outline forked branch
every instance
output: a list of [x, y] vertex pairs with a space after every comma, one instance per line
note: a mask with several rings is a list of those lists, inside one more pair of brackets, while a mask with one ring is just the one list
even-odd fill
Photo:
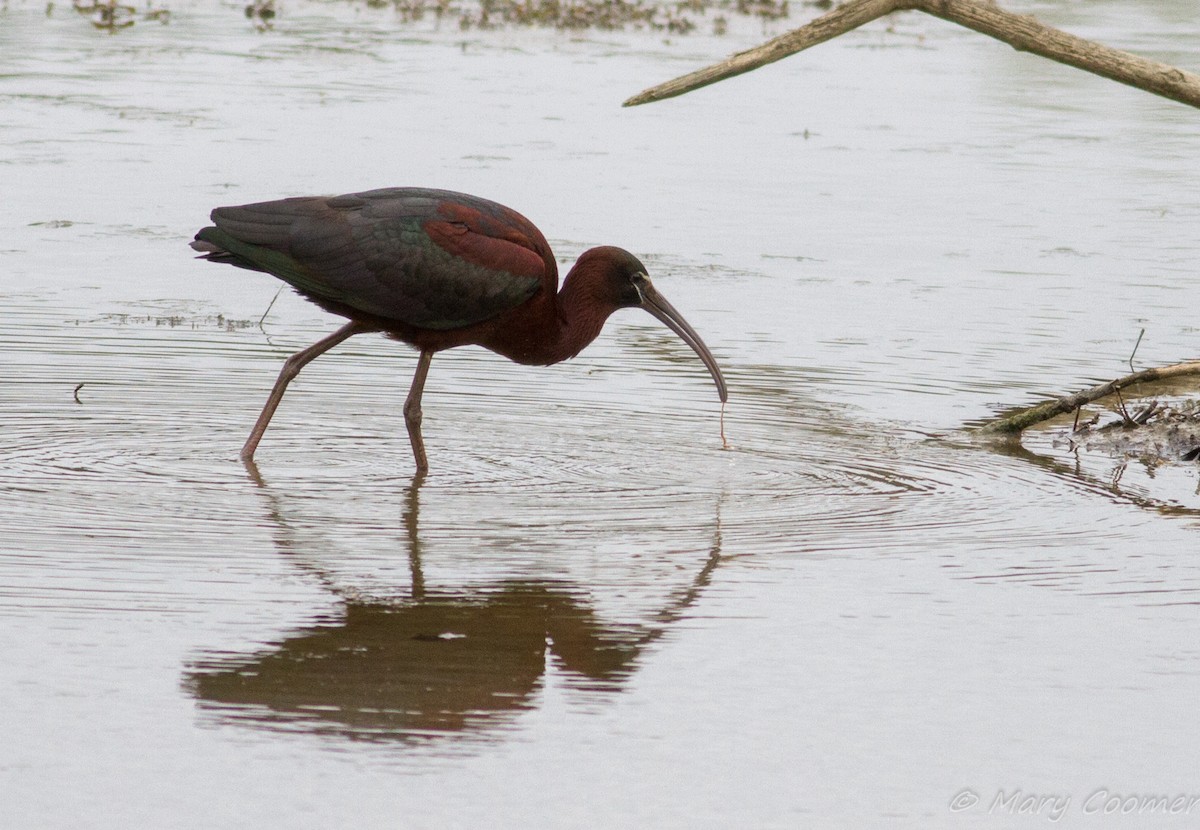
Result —
[[1200, 76], [1168, 65], [1096, 43], [1045, 25], [1030, 17], [1005, 11], [989, 0], [850, 0], [835, 10], [755, 48], [735, 54], [728, 59], [648, 89], [624, 102], [624, 106], [633, 106], [669, 98], [763, 66], [847, 32], [875, 19], [896, 11], [918, 10], [964, 26], [1002, 41], [1021, 51], [1027, 51], [1200, 109]]

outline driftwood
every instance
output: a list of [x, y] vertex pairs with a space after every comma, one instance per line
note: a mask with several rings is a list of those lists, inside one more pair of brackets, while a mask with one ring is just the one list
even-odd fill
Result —
[[980, 428], [980, 432], [990, 434], [1016, 434], [1028, 427], [1059, 415], [1071, 412], [1086, 404], [1118, 393], [1123, 389], [1136, 384], [1193, 375], [1200, 375], [1200, 361], [1191, 361], [1133, 373], [1106, 383], [1068, 396], [1047, 401], [989, 422]]
[[648, 89], [624, 102], [624, 106], [633, 106], [669, 98], [763, 66], [847, 32], [877, 18], [896, 11], [917, 10], [954, 22], [1002, 41], [1021, 51], [1027, 51], [1195, 107], [1200, 107], [1200, 77], [1168, 65], [1096, 43], [1041, 24], [1034, 18], [1005, 11], [989, 0], [852, 0], [803, 26], [752, 49], [734, 55], [723, 61]]

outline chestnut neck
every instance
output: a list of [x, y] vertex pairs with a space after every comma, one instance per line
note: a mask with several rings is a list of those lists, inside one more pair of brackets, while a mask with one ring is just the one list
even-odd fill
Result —
[[538, 365], [549, 365], [574, 357], [596, 339], [608, 318], [620, 305], [612, 299], [615, 295], [613, 288], [614, 275], [611, 263], [591, 252], [585, 252], [562, 281], [562, 286], [556, 295], [543, 295], [541, 313], [523, 318], [518, 325], [506, 324], [501, 334], [502, 342], [495, 341], [483, 344], [520, 363]]
[[604, 261], [583, 257], [571, 268], [556, 299], [559, 321], [558, 343], [559, 361], [574, 357], [597, 338], [607, 320], [620, 306], [611, 299], [612, 292], [608, 289], [612, 279], [611, 270]]

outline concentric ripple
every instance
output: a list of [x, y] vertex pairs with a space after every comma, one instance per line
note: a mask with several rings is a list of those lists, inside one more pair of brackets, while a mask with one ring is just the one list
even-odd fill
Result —
[[[650, 348], [601, 342], [582, 359], [546, 370], [517, 367], [481, 350], [459, 350], [436, 357], [425, 397], [425, 433], [433, 472], [420, 484], [420, 533], [431, 561], [490, 561], [475, 577], [486, 580], [513, 564], [495, 550], [548, 569], [576, 567], [580, 548], [607, 560], [677, 550], [707, 555], [718, 529], [726, 555], [913, 553], [969, 539], [976, 547], [994, 533], [997, 547], [1010, 543], [1011, 518], [994, 507], [998, 492], [1061, 491], [1061, 485], [1019, 464], [998, 463], [988, 451], [923, 438], [896, 427], [856, 422], [853, 409], [838, 409], [807, 398], [804, 372], [767, 366], [729, 367], [732, 398], [723, 422], [728, 448], [721, 441], [720, 410], [706, 375], [687, 352], [643, 337]], [[322, 560], [350, 570], [385, 594], [406, 588], [407, 567], [378, 569], [405, 542], [400, 513], [412, 483], [412, 461], [400, 411], [413, 361], [409, 349], [380, 337], [360, 337], [306, 368], [290, 390], [258, 452], [259, 482], [235, 458], [284, 357], [320, 332], [271, 332], [219, 323], [211, 315], [173, 316], [169, 326], [149, 315], [82, 320], [64, 334], [53, 313], [28, 308], [9, 322], [7, 360], [20, 364], [20, 383], [2, 405], [8, 423], [0, 453], [8, 525], [31, 540], [70, 537], [84, 524], [105, 528], [90, 543], [120, 547], [147, 533], [169, 549], [192, 550], [206, 538], [226, 545], [233, 527], [278, 529], [279, 516], [311, 536]], [[264, 495], [281, 503], [264, 510]]]

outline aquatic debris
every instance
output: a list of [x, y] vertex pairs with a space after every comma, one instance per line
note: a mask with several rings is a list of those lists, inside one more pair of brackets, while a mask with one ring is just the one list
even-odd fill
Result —
[[273, 22], [276, 16], [276, 9], [274, 0], [252, 0], [244, 9], [245, 17], [252, 21], [256, 29], [260, 31], [265, 31], [273, 27]]
[[[713, 11], [720, 14], [711, 22], [714, 34], [724, 34], [728, 27], [727, 14], [775, 20], [789, 16], [789, 0], [679, 0], [675, 2], [660, 2], [656, 0], [466, 0], [459, 2], [443, 0], [365, 0], [372, 7], [393, 7], [405, 22], [419, 21], [429, 14], [442, 18], [456, 18], [461, 29], [487, 30], [514, 26], [551, 28], [563, 30], [599, 29], [604, 30], [643, 29], [684, 35], [697, 29], [697, 19]], [[818, 5], [823, 0], [809, 0], [805, 5]]]
[[1200, 361], [1191, 361], [1136, 372], [1071, 395], [1046, 401], [1032, 407], [1023, 408], [989, 421], [980, 427], [981, 432], [991, 434], [1004, 434], [1015, 435], [1030, 426], [1063, 414], [1078, 410], [1084, 405], [1114, 395], [1120, 396], [1120, 391], [1139, 384], [1184, 377], [1194, 377], [1200, 375]]
[[45, 221], [35, 222], [29, 223], [29, 227], [44, 227], [54, 229], [68, 228], [74, 226], [76, 223], [70, 220], [49, 220]]
[[739, 14], [760, 17], [766, 20], [776, 20], [788, 17], [788, 4], [787, 0], [780, 2], [773, 0], [737, 0], [736, 9]]
[[459, 26], [464, 29], [487, 29], [510, 25], [533, 26], [562, 29], [586, 29], [617, 30], [628, 26], [665, 29], [666, 23], [657, 21], [659, 14], [665, 7], [639, 0], [516, 0], [478, 0], [477, 9], [473, 12], [464, 5], [459, 15]]
[[95, 320], [74, 320], [75, 325], [88, 324], [98, 322], [114, 323], [118, 325], [149, 326], [163, 326], [171, 328], [181, 328], [186, 327], [192, 329], [215, 328], [230, 332], [245, 329], [258, 327], [256, 320], [231, 318], [222, 314], [177, 314], [155, 315], [145, 314], [141, 315], [122, 313], [104, 313]]
[[1105, 452], [1116, 457], [1136, 458], [1156, 466], [1173, 461], [1193, 462], [1200, 459], [1200, 400], [1187, 400], [1165, 405], [1154, 399], [1132, 415], [1123, 405], [1118, 407], [1117, 418], [1101, 424], [1099, 415], [1092, 417], [1084, 424], [1067, 432], [1055, 440], [1054, 445]]
[[1070, 440], [1073, 445], [1103, 450], [1115, 455], [1196, 461], [1200, 456], [1200, 401], [1189, 400], [1166, 406], [1154, 401], [1132, 416], [1122, 407], [1119, 419], [1099, 426], [1087, 425], [1071, 433]]
[[[701, 20], [709, 23], [712, 33], [719, 36], [727, 33], [731, 17], [760, 18], [764, 23], [787, 18], [793, 5], [827, 8], [830, 0], [646, 0], [360, 0], [371, 9], [394, 9], [402, 23], [416, 23], [431, 16], [439, 22], [445, 19], [456, 20], [462, 30], [489, 30], [511, 27], [538, 27], [565, 30], [613, 30], [638, 29], [682, 35], [695, 31]], [[132, 26], [139, 19], [137, 8], [114, 0], [73, 0], [75, 11], [90, 17], [94, 26], [112, 32]], [[281, 10], [274, 0], [251, 0], [242, 7], [243, 14], [260, 31], [272, 30]], [[166, 9], [147, 7], [140, 19], [168, 22], [171, 13]], [[54, 2], [46, 5], [46, 16], [53, 14]]]
[[[114, 0], [73, 0], [73, 8], [77, 13], [89, 17], [94, 27], [111, 33], [134, 25], [137, 21], [137, 8]], [[163, 23], [168, 22], [170, 14], [168, 10], [161, 8], [148, 7], [142, 16], [144, 20], [156, 20]], [[51, 14], [53, 7], [51, 2], [47, 7], [47, 17]]]
[[84, 3], [79, 0], [74, 0], [73, 5], [76, 12], [90, 17], [93, 25], [97, 28], [112, 31], [130, 26], [135, 23], [136, 8], [118, 3], [116, 0], [108, 0], [108, 2], [98, 2]]

